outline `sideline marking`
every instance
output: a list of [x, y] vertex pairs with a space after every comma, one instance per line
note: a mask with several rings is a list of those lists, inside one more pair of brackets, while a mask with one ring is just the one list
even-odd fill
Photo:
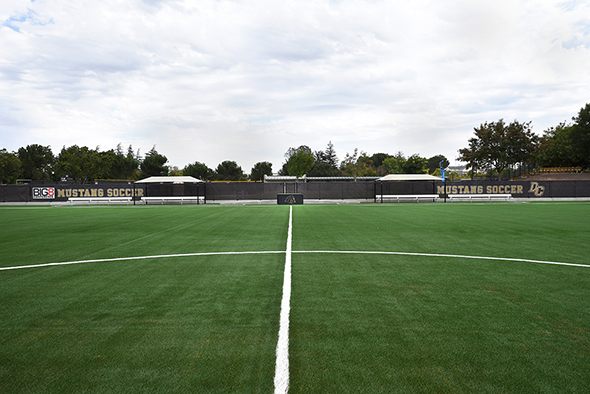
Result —
[[291, 288], [291, 265], [292, 243], [292, 206], [290, 206], [289, 221], [287, 240], [283, 290], [280, 315], [280, 322], [276, 354], [275, 376], [274, 379], [275, 394], [282, 393], [287, 393], [289, 388], [289, 320]]
[[493, 257], [445, 254], [424, 253], [408, 252], [398, 252], [376, 251], [321, 251], [293, 251], [293, 253], [322, 253], [345, 254], [369, 254], [392, 255], [417, 256], [434, 257], [462, 258], [463, 259], [472, 259], [491, 260], [504, 261], [525, 262], [541, 264], [560, 265], [582, 267], [590, 267], [590, 265], [586, 264], [568, 263], [537, 260], [514, 258]]
[[6, 267], [0, 267], [0, 271], [4, 270], [8, 270], [54, 266], [79, 264], [103, 262], [138, 260], [161, 258], [183, 257], [202, 256], [227, 255], [265, 254], [282, 254], [286, 252], [282, 251], [245, 251], [243, 252], [208, 252], [192, 253], [180, 254], [158, 255], [127, 257], [118, 258], [96, 259], [84, 260], [65, 262], [47, 263], [41, 264]]
[[[341, 251], [313, 250], [311, 251], [289, 251], [289, 253], [303, 253], [311, 254], [315, 253], [326, 254], [363, 254], [386, 255], [417, 256], [458, 258], [465, 259], [507, 261], [522, 262], [579, 267], [585, 267], [590, 268], [590, 264], [583, 264], [547, 261], [515, 258], [493, 257], [445, 254], [420, 253], [412, 252], [368, 251]], [[283, 254], [287, 251], [246, 251], [242, 252], [209, 252], [162, 255], [141, 256], [117, 258], [97, 259], [37, 264], [20, 266], [0, 267], [0, 271], [55, 266], [91, 263], [138, 260], [161, 258], [225, 255], [269, 254]]]

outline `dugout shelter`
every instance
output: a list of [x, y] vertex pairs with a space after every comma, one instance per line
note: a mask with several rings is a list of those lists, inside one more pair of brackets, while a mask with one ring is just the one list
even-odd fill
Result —
[[164, 201], [171, 202], [178, 201], [182, 202], [189, 199], [179, 199], [182, 197], [186, 198], [190, 197], [194, 197], [193, 201], [206, 203], [206, 182], [190, 176], [152, 176], [135, 182], [134, 185], [138, 185], [144, 188], [143, 196], [146, 203], [151, 198], [158, 197], [164, 204]]
[[427, 174], [390, 174], [377, 179], [375, 183], [375, 201], [383, 202], [385, 196], [407, 196], [434, 195], [436, 194], [436, 186], [435, 182], [444, 180], [440, 177]]

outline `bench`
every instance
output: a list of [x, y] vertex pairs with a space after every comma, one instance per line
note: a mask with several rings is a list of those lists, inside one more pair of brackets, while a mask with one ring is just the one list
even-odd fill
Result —
[[434, 194], [430, 195], [376, 195], [376, 200], [382, 202], [388, 200], [394, 200], [398, 202], [398, 203], [403, 200], [407, 200], [416, 201], [417, 203], [421, 200], [429, 200], [435, 202], [437, 202], [440, 197], [438, 194]]
[[100, 204], [105, 204], [110, 205], [111, 203], [115, 204], [118, 203], [122, 204], [123, 203], [130, 204], [132, 201], [132, 197], [71, 197], [67, 200], [72, 205], [76, 203], [85, 203], [89, 206], [91, 203]]
[[141, 197], [141, 201], [146, 205], [150, 202], [159, 202], [163, 205], [166, 202], [179, 202], [182, 206], [185, 202], [190, 203], [195, 203], [197, 204], [205, 202], [205, 196], [161, 196], [159, 197]]
[[447, 196], [451, 202], [456, 201], [467, 201], [471, 202], [475, 200], [487, 200], [490, 202], [493, 200], [507, 201], [511, 201], [513, 195], [509, 194], [451, 194]]

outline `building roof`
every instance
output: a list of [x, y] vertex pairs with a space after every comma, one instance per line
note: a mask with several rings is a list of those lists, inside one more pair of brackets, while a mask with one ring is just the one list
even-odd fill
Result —
[[203, 182], [203, 181], [193, 177], [189, 176], [154, 176], [139, 180], [134, 183], [171, 183], [175, 184], [194, 183]]

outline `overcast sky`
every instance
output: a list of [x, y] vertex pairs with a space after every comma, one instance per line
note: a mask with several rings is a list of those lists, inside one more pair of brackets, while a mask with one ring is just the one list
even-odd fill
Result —
[[590, 100], [590, 6], [588, 1], [517, 0], [312, 1], [248, 0], [119, 0], [4, 0], [0, 2], [0, 147], [12, 151], [30, 144], [50, 145], [56, 156], [63, 146], [79, 145], [104, 150], [130, 146], [144, 154], [154, 146], [169, 159], [169, 165], [181, 167], [199, 160], [214, 169], [223, 160], [234, 160], [248, 173], [257, 161], [271, 161], [275, 172], [281, 168], [287, 148], [303, 145], [323, 151], [331, 140], [340, 160], [357, 148], [370, 154], [378, 152], [416, 154], [427, 158], [442, 153], [456, 165], [457, 150], [466, 147], [475, 127], [487, 121], [531, 121], [536, 134], [571, 118]]

